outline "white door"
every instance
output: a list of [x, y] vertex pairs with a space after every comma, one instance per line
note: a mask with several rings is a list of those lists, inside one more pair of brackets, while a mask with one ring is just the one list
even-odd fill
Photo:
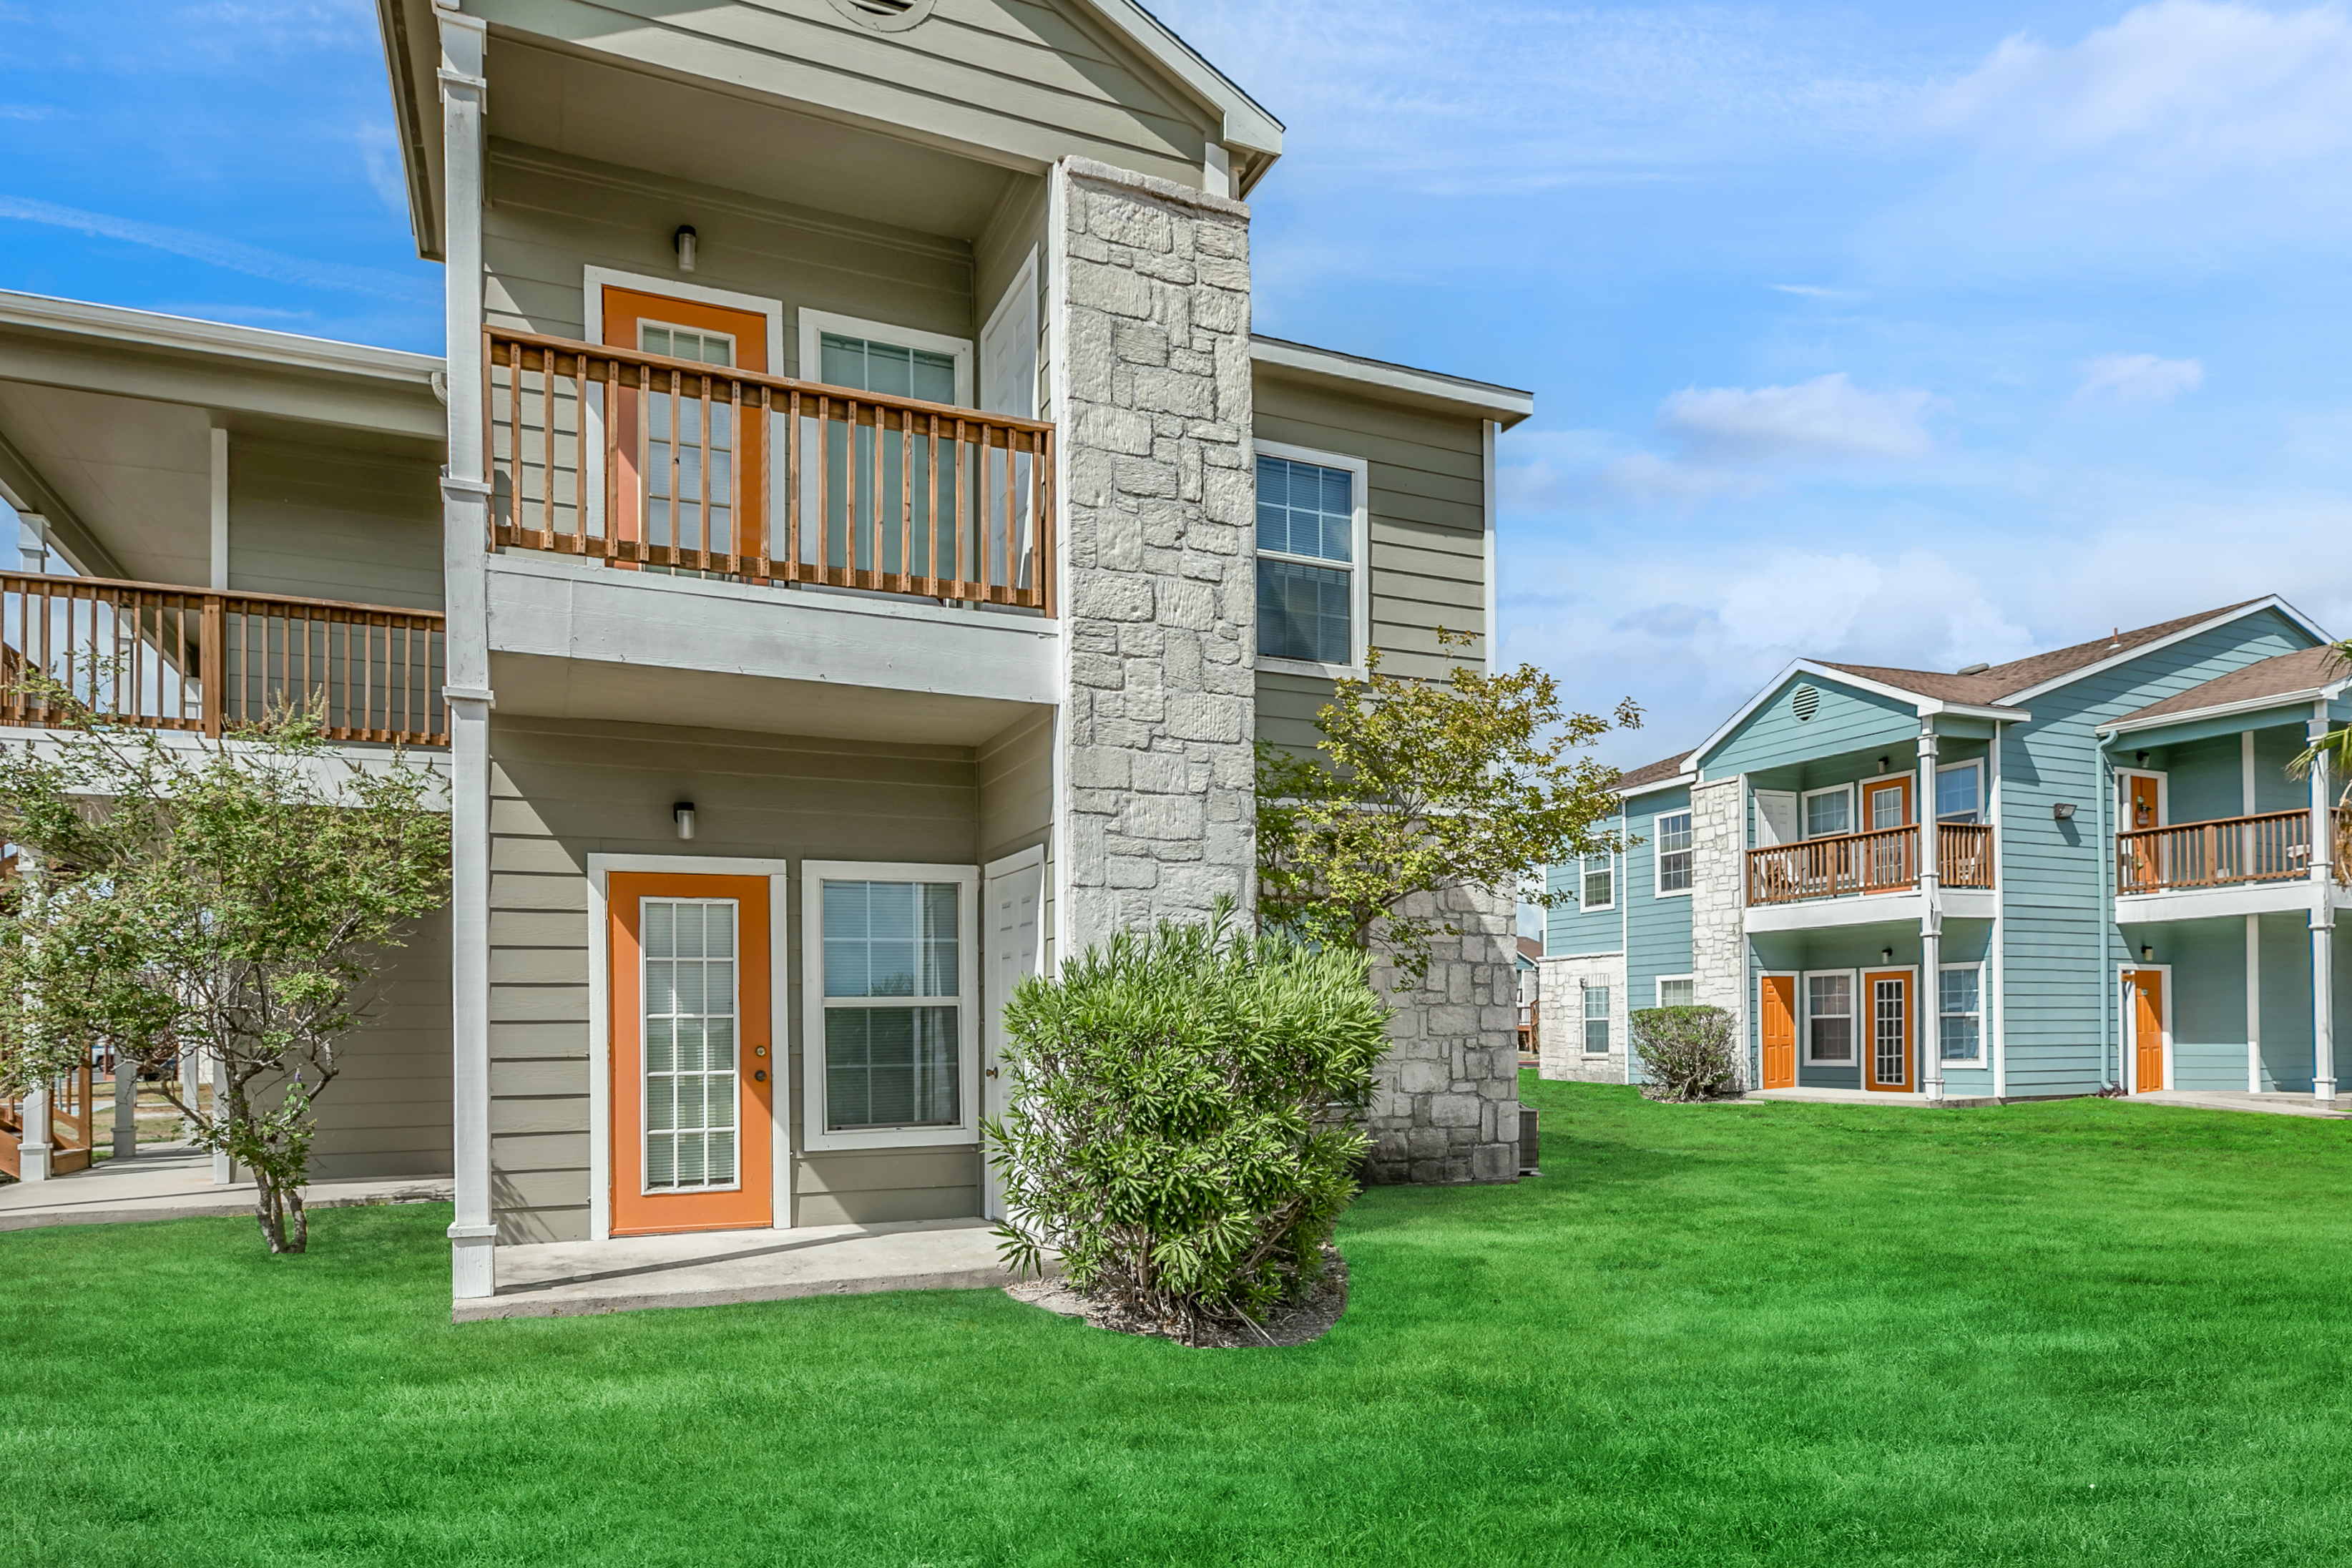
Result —
[[[988, 946], [987, 1047], [982, 1081], [982, 1116], [1000, 1117], [1006, 1109], [1008, 1082], [1003, 1068], [1003, 1009], [1021, 980], [1042, 973], [1043, 862], [1040, 853], [1033, 851], [995, 863], [986, 869], [984, 913]], [[1003, 1217], [1004, 1207], [995, 1172], [992, 1166], [984, 1172], [984, 1215], [992, 1220]]]
[[1759, 790], [1753, 792], [1757, 816], [1757, 847], [1770, 847], [1792, 843], [1798, 840], [1798, 797], [1796, 792]]
[[1035, 418], [1038, 340], [1035, 259], [1034, 250], [992, 314], [980, 341], [981, 409], [985, 412]]

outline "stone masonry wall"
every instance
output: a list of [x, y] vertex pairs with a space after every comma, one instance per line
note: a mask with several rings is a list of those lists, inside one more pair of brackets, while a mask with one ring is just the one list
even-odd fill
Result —
[[[1738, 777], [1696, 784], [1692, 791], [1693, 829], [1692, 963], [1695, 1002], [1727, 1009], [1737, 1021], [1734, 1039], [1744, 1042], [1748, 966], [1744, 919], [1744, 881], [1746, 837], [1744, 780]], [[1749, 1075], [1744, 1045], [1738, 1050], [1743, 1082]]]
[[1407, 907], [1410, 914], [1441, 913], [1465, 934], [1433, 939], [1434, 957], [1423, 984], [1411, 993], [1394, 993], [1395, 971], [1376, 963], [1373, 981], [1396, 1009], [1390, 1029], [1395, 1046], [1383, 1062], [1370, 1129], [1373, 1141], [1366, 1174], [1374, 1183], [1511, 1182], [1517, 1175], [1517, 1079], [1515, 903], [1484, 889], [1453, 888], [1434, 902], [1423, 897]]
[[[1539, 1076], [1548, 1080], [1627, 1083], [1627, 1054], [1630, 1042], [1625, 955], [1612, 954], [1541, 960], [1539, 965], [1545, 1009], [1539, 1040]], [[1609, 1049], [1605, 1054], [1585, 1051], [1585, 990], [1591, 985], [1610, 988]]]
[[1202, 915], [1222, 893], [1249, 908], [1255, 890], [1255, 497], [1247, 207], [1238, 203], [1089, 161], [1070, 159], [1054, 171], [1064, 198], [1065, 406], [1059, 411], [1067, 484], [1060, 503], [1067, 568], [1061, 596], [1073, 643], [1063, 771], [1070, 791], [1066, 869], [1070, 930], [1084, 942], [1115, 930]]

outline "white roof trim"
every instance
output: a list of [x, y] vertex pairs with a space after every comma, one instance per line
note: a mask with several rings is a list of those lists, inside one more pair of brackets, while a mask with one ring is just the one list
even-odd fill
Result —
[[1283, 151], [1284, 126], [1270, 112], [1135, 0], [1088, 0], [1092, 7], [1128, 36], [1167, 71], [1223, 113], [1222, 142], [1277, 157]]
[[0, 326], [27, 327], [135, 347], [257, 361], [281, 367], [425, 384], [446, 363], [438, 357], [110, 306], [0, 290]]
[[1695, 772], [1687, 772], [1669, 777], [1654, 780], [1631, 787], [1612, 791], [1622, 802], [1649, 794], [1696, 784], [1699, 775]]
[[1412, 368], [1274, 338], [1252, 336], [1251, 357], [1255, 363], [1364, 384], [1493, 418], [1507, 426], [1530, 416], [1534, 411], [1534, 394], [1440, 373]]
[[1702, 760], [1792, 679], [1800, 674], [1844, 685], [1906, 702], [1921, 717], [1945, 714], [1985, 718], [1997, 721], [2022, 722], [2030, 720], [2030, 713], [2006, 705], [1986, 706], [1952, 703], [1807, 659], [1794, 660], [1695, 749], [1691, 755]]
[[2160, 638], [2131, 647], [2104, 659], [2008, 695], [2004, 701], [2026, 700], [2212, 629], [2267, 609], [2275, 609], [2313, 635], [2317, 643], [2334, 640], [2316, 624], [2275, 594]]
[[2331, 684], [2174, 712], [2143, 720], [2122, 720], [2095, 727], [2095, 733], [2105, 735], [2129, 733], [2165, 728], [2174, 725], [2323, 700], [2332, 701], [2341, 697], [2352, 683], [2352, 677]]

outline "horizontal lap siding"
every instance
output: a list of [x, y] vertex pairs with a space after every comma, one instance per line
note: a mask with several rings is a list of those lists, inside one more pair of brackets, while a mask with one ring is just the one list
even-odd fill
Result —
[[[1920, 727], [1915, 703], [1846, 686], [1818, 676], [1805, 675], [1787, 681], [1698, 763], [1709, 780], [1781, 768], [1801, 768], [1806, 763], [1853, 752], [1895, 745], [1916, 746]], [[1811, 685], [1818, 694], [1818, 704], [1811, 720], [1799, 720], [1792, 703], [1797, 687]]]
[[414, 924], [401, 947], [387, 951], [376, 972], [381, 985], [367, 1025], [349, 1037], [341, 1051], [342, 1070], [317, 1101], [319, 1131], [311, 1169], [323, 1179], [448, 1173], [453, 1167], [450, 997], [450, 918], [446, 907]]
[[229, 586], [236, 590], [434, 610], [442, 608], [440, 458], [231, 437]]
[[478, 12], [492, 23], [562, 37], [619, 58], [742, 85], [754, 92], [1045, 162], [1073, 152], [1197, 186], [1213, 119], [1124, 42], [1076, 8], [1020, 0], [942, 0], [928, 21], [900, 32], [883, 32], [856, 24], [824, 0], [781, 0], [680, 7], [628, 0], [594, 6], [552, 0], [486, 0]]
[[[2008, 1092], [2014, 1096], [2088, 1092], [2116, 1075], [2120, 1003], [2106, 994], [2109, 975], [2126, 952], [2108, 913], [2110, 839], [2101, 837], [2101, 805], [2113, 786], [2093, 733], [2096, 726], [2252, 662], [2311, 645], [2309, 634], [2266, 610], [2021, 701], [2032, 721], [2011, 727], [2003, 741], [2001, 879], [2007, 948]], [[2053, 806], [2062, 802], [2077, 807], [2072, 822], [2054, 821]], [[2114, 803], [2106, 799], [2106, 833], [2114, 832]], [[2126, 740], [2116, 750], [2128, 765], [2133, 750]]]
[[[783, 362], [773, 374], [799, 374], [797, 310], [803, 306], [970, 340], [978, 333], [971, 247], [961, 240], [929, 236], [730, 192], [710, 191], [651, 174], [591, 163], [532, 147], [493, 142], [489, 163], [493, 200], [484, 216], [486, 310], [491, 324], [576, 338], [586, 336], [583, 268], [591, 265], [782, 302]], [[691, 278], [679, 276], [670, 241], [683, 203], [724, 210], [726, 244], [707, 246]]]
[[[1045, 973], [1056, 973], [1054, 855], [1052, 841], [1054, 720], [1050, 712], [1013, 725], [977, 750], [978, 858], [982, 866], [1037, 845], [1045, 850], [1043, 897], [1038, 915], [1042, 943], [1041, 966]], [[982, 963], [982, 985], [992, 981], [992, 965]], [[982, 886], [983, 930], [988, 916]], [[988, 1005], [995, 1006], [1001, 999], [991, 996]]]
[[[504, 1243], [583, 1238], [588, 1234], [589, 1159], [587, 856], [594, 853], [788, 859], [795, 887], [803, 858], [976, 864], [980, 792], [974, 754], [961, 748], [898, 746], [546, 720], [494, 718], [490, 936], [493, 1195]], [[917, 1151], [798, 1158], [795, 1183], [814, 1194], [796, 1223], [978, 1214], [977, 1166], [912, 1183], [885, 1169], [892, 1160], [941, 1171], [971, 1152]], [[786, 985], [791, 1086], [803, 1082], [799, 1022], [799, 926], [796, 893], [779, 914], [792, 937]], [[697, 802], [698, 837], [690, 846], [676, 839], [670, 805], [680, 798]], [[793, 1096], [793, 1142], [799, 1142], [797, 1091]]]
[[[1629, 803], [1628, 836], [1640, 838], [1624, 858], [1626, 985], [1629, 1010], [1655, 1007], [1657, 976], [1688, 974], [1693, 969], [1692, 896], [1655, 896], [1655, 817], [1689, 810], [1688, 790], [1675, 789], [1640, 796]], [[1634, 1077], [1643, 1076], [1636, 1060]]]
[[2173, 1075], [2167, 1089], [2240, 1090], [2247, 1089], [2246, 942], [2244, 920], [2241, 918], [2177, 922], [2132, 930], [2132, 939], [2154, 945], [2157, 962], [2169, 966]]
[[[1546, 909], [1546, 955], [1554, 957], [1622, 952], [1625, 947], [1625, 906], [1622, 885], [1626, 866], [1626, 856], [1612, 856], [1611, 902], [1598, 909], [1587, 910], [1580, 901], [1583, 889], [1581, 865], [1546, 867], [1546, 891], [1569, 894], [1574, 901]], [[1627, 831], [1623, 818], [1613, 817], [1600, 826], [1610, 831], [1622, 834]]]

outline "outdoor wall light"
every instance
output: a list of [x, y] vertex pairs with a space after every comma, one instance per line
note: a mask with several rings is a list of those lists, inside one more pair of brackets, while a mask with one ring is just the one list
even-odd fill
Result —
[[2145, 944], [2141, 947], [2140, 954], [2144, 962], [2153, 962], [2153, 946], [2148, 944]]
[[698, 235], [692, 226], [680, 226], [673, 236], [678, 268], [681, 272], [691, 273], [696, 269]]
[[1882, 963], [1891, 963], [1895, 954], [1891, 947], [1882, 949], [1881, 955]]
[[1882, 755], [1876, 759], [1876, 765], [1879, 773], [1884, 773], [1889, 771], [1890, 765], [1890, 760], [1888, 756]]
[[696, 806], [691, 801], [679, 801], [673, 805], [673, 814], [679, 840], [691, 841], [696, 836]]
[[2137, 752], [2137, 765], [2143, 767], [2147, 765], [2149, 755], [2148, 752], [2144, 750]]
[[2052, 809], [2054, 820], [2063, 822], [2072, 820], [2075, 814], [2075, 805], [2072, 803], [2053, 803]]

